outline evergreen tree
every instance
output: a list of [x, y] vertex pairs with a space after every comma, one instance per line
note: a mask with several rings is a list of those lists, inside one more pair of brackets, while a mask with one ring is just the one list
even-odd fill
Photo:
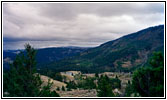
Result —
[[43, 74], [50, 77], [54, 79], [54, 80], [63, 81], [63, 76], [59, 73], [61, 72], [56, 72], [52, 70], [48, 70], [47, 67], [45, 73], [43, 71], [42, 74]]
[[63, 78], [61, 74], [59, 73], [61, 72], [57, 72], [54, 76], [53, 79], [60, 81], [63, 81]]
[[96, 79], [94, 78], [88, 77], [85, 79], [80, 80], [80, 82], [78, 82], [77, 86], [78, 88], [89, 89], [96, 89], [96, 85], [94, 81]]
[[97, 96], [102, 97], [113, 97], [114, 95], [113, 91], [112, 90], [112, 86], [109, 81], [109, 79], [106, 74], [104, 77], [102, 74], [100, 78], [98, 81], [97, 94]]
[[134, 89], [131, 87], [133, 87], [130, 81], [128, 79], [128, 81], [127, 85], [125, 89], [125, 94], [124, 95], [125, 97], [129, 97], [134, 93], [135, 95]]
[[60, 91], [60, 88], [58, 86], [56, 90], [59, 91]]
[[65, 87], [63, 85], [62, 87], [62, 91], [65, 91]]
[[77, 86], [75, 82], [74, 81], [70, 81], [69, 83], [68, 81], [66, 88], [73, 89], [77, 89]]
[[99, 78], [97, 77], [99, 77], [98, 73], [95, 73], [95, 77]]
[[[26, 43], [25, 48], [26, 53], [23, 53], [23, 52], [16, 56], [16, 58], [13, 63], [10, 67], [10, 70], [5, 73], [4, 72], [3, 80], [4, 92], [3, 90], [4, 96], [17, 97], [28, 97], [45, 96], [50, 96], [50, 93], [53, 96], [58, 96], [56, 92], [50, 92], [48, 88], [52, 87], [51, 86], [49, 83], [46, 87], [43, 87], [44, 90], [41, 90], [42, 87], [41, 86], [42, 82], [40, 78], [39, 74], [36, 73], [36, 65], [35, 56], [36, 52], [28, 43], [27, 45]], [[47, 86], [47, 90], [46, 88]], [[48, 91], [45, 91], [46, 90]], [[45, 93], [42, 93], [43, 92]]]
[[163, 97], [164, 95], [164, 65], [163, 67], [164, 63], [163, 56], [161, 52], [156, 52], [150, 60], [150, 66], [146, 66], [139, 69], [133, 73], [133, 78], [132, 83], [134, 84], [132, 84], [134, 88], [134, 90], [140, 94], [141, 96], [148, 97]]
[[42, 91], [41, 89], [39, 96], [42, 97], [59, 97], [59, 95], [54, 91], [50, 91], [51, 87], [53, 83], [49, 82], [51, 81], [49, 79], [48, 82], [47, 86], [42, 87]]
[[113, 89], [117, 88], [121, 88], [121, 81], [118, 77], [117, 74], [115, 78], [111, 78], [110, 81], [111, 85], [112, 83], [112, 87]]

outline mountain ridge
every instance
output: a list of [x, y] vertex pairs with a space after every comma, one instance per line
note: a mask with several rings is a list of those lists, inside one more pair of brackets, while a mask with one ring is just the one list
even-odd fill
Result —
[[[50, 47], [48, 48], [44, 48], [36, 49], [37, 51], [36, 56], [37, 66], [42, 64], [46, 64], [51, 62], [53, 61], [57, 61], [63, 59], [67, 57], [69, 57], [77, 55], [81, 52], [82, 52], [86, 50], [90, 48], [71, 47]], [[3, 63], [4, 61], [3, 65], [4, 67], [2, 68], [9, 69], [9, 63], [10, 63], [15, 59], [16, 55], [20, 53], [21, 52], [25, 53], [24, 50], [3, 50]]]
[[95, 72], [99, 70], [102, 71], [130, 71], [135, 69], [141, 66], [147, 62], [149, 56], [155, 51], [162, 51], [163, 53], [164, 43], [164, 25], [160, 25], [158, 26], [150, 27], [128, 35], [122, 37], [115, 40], [110, 41], [100, 45], [100, 46], [93, 48], [91, 48], [85, 51], [80, 53], [80, 55], [71, 58], [67, 58], [64, 60], [58, 62], [54, 62], [47, 65], [47, 67], [57, 71], [72, 70], [79, 70], [87, 72]]

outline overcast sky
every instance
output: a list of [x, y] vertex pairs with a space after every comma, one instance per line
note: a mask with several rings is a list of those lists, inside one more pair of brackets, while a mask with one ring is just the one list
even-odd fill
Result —
[[164, 3], [141, 3], [136, 3], [3, 3], [3, 27], [4, 49], [19, 49], [23, 48], [24, 43], [28, 42], [32, 44], [35, 48], [61, 46], [77, 46], [92, 47], [97, 46], [103, 43], [120, 37], [127, 34], [135, 32], [148, 27], [157, 25], [164, 24]]

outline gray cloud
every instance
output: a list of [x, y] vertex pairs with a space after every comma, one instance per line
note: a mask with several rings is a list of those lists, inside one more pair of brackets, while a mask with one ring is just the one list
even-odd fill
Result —
[[[164, 3], [3, 3], [3, 36], [8, 39], [4, 39], [6, 44], [12, 41], [12, 40], [17, 41], [43, 41], [41, 46], [46, 47], [44, 46], [49, 46], [48, 41], [57, 41], [50, 44], [54, 46], [68, 46], [72, 45], [83, 46], [96, 46], [108, 41], [118, 38], [122, 36], [139, 30], [147, 27], [156, 25], [160, 24], [164, 24]], [[35, 43], [41, 43], [39, 42], [32, 42]], [[59, 43], [54, 45], [54, 43]]]

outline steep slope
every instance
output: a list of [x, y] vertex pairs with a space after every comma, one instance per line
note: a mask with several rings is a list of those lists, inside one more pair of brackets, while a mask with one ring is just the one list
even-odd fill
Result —
[[133, 70], [137, 67], [141, 66], [147, 62], [148, 58], [152, 53], [154, 51], [162, 51], [163, 53], [164, 43], [164, 25], [160, 25], [158, 26], [152, 27], [124, 36], [120, 38], [103, 44], [95, 48], [92, 48], [83, 52], [79, 54], [81, 55], [72, 58], [66, 59], [61, 61], [48, 64], [47, 67], [57, 71], [72, 70], [80, 70], [84, 72], [111, 71], [129, 71]]

